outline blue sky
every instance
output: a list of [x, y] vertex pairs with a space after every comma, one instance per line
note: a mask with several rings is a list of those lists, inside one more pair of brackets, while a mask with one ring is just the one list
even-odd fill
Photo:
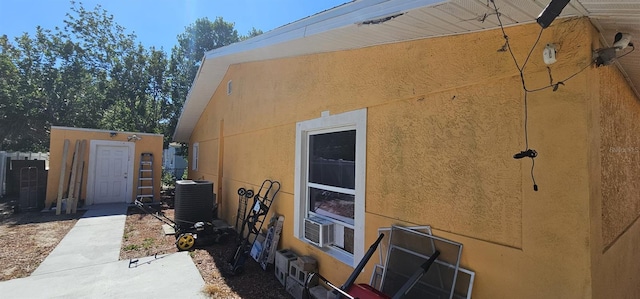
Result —
[[[235, 28], [244, 36], [253, 27], [267, 31], [336, 6], [350, 0], [243, 0], [225, 1], [203, 0], [82, 0], [83, 6], [90, 11], [98, 4], [114, 16], [115, 21], [126, 28], [127, 33], [135, 32], [139, 41], [146, 47], [154, 46], [163, 47], [166, 52], [170, 52], [171, 47], [176, 44], [176, 36], [184, 31], [185, 27], [194, 22], [197, 18], [206, 17], [213, 20], [220, 15], [226, 21], [235, 23]], [[0, 35], [6, 34], [11, 40], [25, 32], [32, 34], [38, 25], [46, 29], [52, 29], [63, 26], [66, 13], [70, 12], [71, 2], [67, 0], [0, 0]]]

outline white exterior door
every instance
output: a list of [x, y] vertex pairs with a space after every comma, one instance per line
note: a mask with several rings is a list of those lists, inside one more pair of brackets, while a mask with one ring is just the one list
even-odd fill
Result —
[[108, 143], [103, 141], [96, 144], [92, 144], [90, 160], [90, 174], [88, 180], [88, 194], [91, 194], [87, 201], [88, 204], [118, 203], [129, 202], [131, 199], [131, 187], [133, 167], [133, 160], [131, 156], [134, 152], [130, 144], [123, 142]]

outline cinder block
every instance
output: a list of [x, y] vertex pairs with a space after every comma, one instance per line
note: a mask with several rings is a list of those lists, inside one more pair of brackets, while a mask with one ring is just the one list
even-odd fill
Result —
[[304, 255], [306, 256], [299, 256], [296, 261], [297, 265], [304, 271], [315, 271], [317, 268], [317, 260], [310, 256], [308, 256]]
[[312, 299], [326, 299], [327, 297], [328, 290], [326, 289], [322, 286], [318, 285], [319, 286], [315, 286], [309, 289], [309, 292]]
[[304, 287], [303, 285], [299, 284], [296, 280], [289, 276], [287, 279], [286, 287], [285, 288], [290, 295], [292, 295], [293, 298], [298, 299], [303, 299]]
[[297, 255], [292, 251], [287, 249], [276, 251], [274, 269], [275, 267], [275, 275], [278, 280], [282, 285], [286, 287], [286, 281], [288, 276], [289, 270], [289, 264], [297, 259]]
[[[291, 277], [300, 284], [303, 285], [305, 284], [310, 274], [316, 270], [314, 268], [313, 271], [304, 271], [297, 263], [293, 262], [292, 261], [289, 265], [289, 277]], [[317, 276], [314, 276], [312, 280], [308, 284], [309, 288], [317, 285], [318, 284], [318, 280]]]

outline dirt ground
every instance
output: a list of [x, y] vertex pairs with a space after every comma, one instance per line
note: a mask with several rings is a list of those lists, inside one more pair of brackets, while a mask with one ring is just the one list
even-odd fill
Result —
[[[17, 213], [9, 212], [0, 201], [0, 241], [4, 244], [0, 248], [0, 281], [29, 276], [76, 223], [83, 213], [57, 215], [53, 212], [44, 213], [37, 211]], [[243, 274], [233, 275], [227, 270], [227, 260], [232, 257], [236, 248], [235, 235], [229, 235], [219, 243], [193, 250], [189, 253], [206, 283], [204, 292], [212, 298], [279, 299], [292, 298], [276, 279], [272, 268], [265, 272], [251, 257], [246, 261]], [[174, 236], [166, 236], [161, 228], [162, 222], [132, 206], [128, 212], [124, 231], [120, 257], [123, 260], [161, 254], [177, 252]], [[162, 211], [173, 220], [173, 210], [165, 206]]]
[[[37, 211], [17, 213], [3, 209], [0, 218], [0, 241], [2, 245], [0, 248], [0, 281], [2, 281], [29, 276], [39, 265], [74, 225], [83, 213], [79, 213], [68, 215], [65, 214], [57, 215], [53, 212], [44, 213]], [[6, 208], [7, 204], [4, 200], [0, 205]]]
[[[206, 283], [204, 292], [213, 298], [277, 299], [284, 298], [292, 298], [278, 281], [275, 276], [272, 268], [265, 272], [253, 259], [249, 258], [246, 262], [244, 272], [238, 275], [232, 275], [227, 271], [226, 262], [234, 253], [236, 247], [234, 235], [230, 235], [219, 243], [190, 251], [190, 255]], [[174, 235], [165, 236], [161, 228], [162, 222], [150, 215], [142, 212], [137, 207], [131, 207], [128, 212], [120, 257], [122, 259], [128, 259], [160, 254], [177, 252]], [[173, 219], [173, 210], [165, 206], [162, 210], [168, 218]]]

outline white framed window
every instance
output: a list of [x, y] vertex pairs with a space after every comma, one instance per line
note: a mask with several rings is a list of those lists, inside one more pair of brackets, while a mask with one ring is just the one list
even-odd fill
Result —
[[[367, 109], [362, 109], [330, 116], [327, 111], [319, 118], [297, 123], [296, 130], [296, 149], [294, 199], [294, 235], [299, 239], [315, 245], [321, 250], [346, 264], [355, 267], [364, 255], [365, 182], [366, 166], [366, 135]], [[321, 246], [304, 235], [309, 228], [305, 219], [319, 221], [326, 225], [322, 229], [329, 229], [330, 242]]]
[[194, 170], [198, 170], [199, 149], [199, 143], [197, 142], [192, 144], [192, 158], [191, 169]]

